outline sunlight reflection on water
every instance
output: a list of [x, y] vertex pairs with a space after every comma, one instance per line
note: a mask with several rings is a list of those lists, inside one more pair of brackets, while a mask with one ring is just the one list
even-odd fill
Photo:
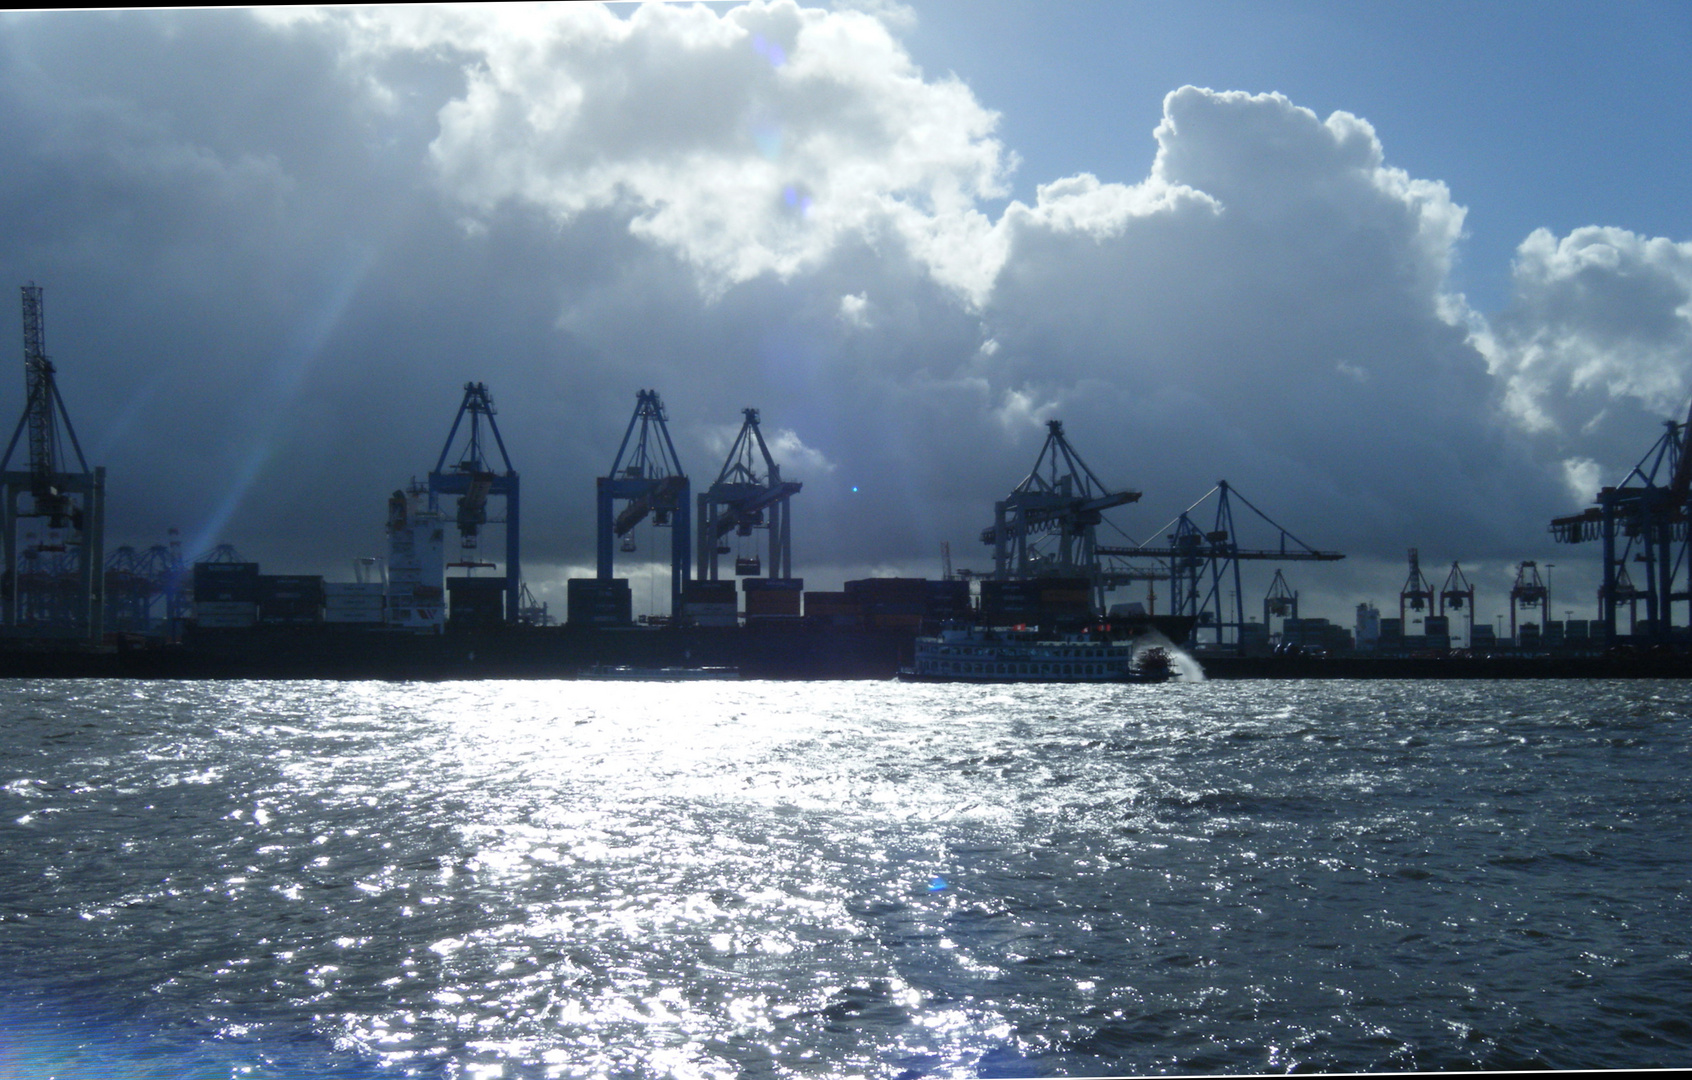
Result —
[[[1684, 944], [1687, 854], [1654, 841], [1688, 825], [1687, 694], [1679, 685], [1511, 687], [1220, 683], [1107, 687], [955, 687], [883, 683], [503, 683], [29, 684], [12, 705], [0, 776], [0, 816], [17, 868], [0, 920], [0, 961], [13, 986], [6, 1026], [77, 1046], [79, 1023], [106, 1023], [143, 1062], [163, 1056], [246, 1075], [591, 1076], [863, 1075], [1500, 1067], [1511, 1063], [1668, 1064], [1689, 1046], [1669, 1016], [1691, 986]], [[1633, 1013], [1591, 1024], [1593, 994], [1639, 1002]], [[1549, 1025], [1563, 1015], [1590, 1018], [1580, 1031]]]

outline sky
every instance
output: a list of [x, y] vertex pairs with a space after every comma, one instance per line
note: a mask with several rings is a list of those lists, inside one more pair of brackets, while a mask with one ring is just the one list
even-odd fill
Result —
[[[108, 470], [108, 544], [154, 545], [176, 527], [190, 555], [227, 542], [271, 572], [350, 578], [353, 557], [383, 554], [387, 495], [433, 467], [468, 381], [486, 382], [522, 488], [524, 578], [561, 610], [565, 578], [592, 575], [594, 478], [609, 469], [640, 388], [660, 391], [681, 461], [699, 487], [717, 475], [746, 407], [756, 407], [786, 477], [804, 483], [793, 510], [794, 569], [814, 590], [873, 573], [939, 577], [942, 542], [958, 567], [990, 568], [978, 533], [1033, 462], [1052, 418], [1103, 481], [1143, 496], [1110, 516], [1122, 535], [1150, 540], [1222, 479], [1302, 540], [1348, 559], [1284, 568], [1307, 614], [1346, 622], [1365, 599], [1393, 615], [1411, 546], [1436, 587], [1459, 560], [1487, 618], [1503, 611], [1518, 562], [1555, 564], [1552, 609], [1594, 616], [1595, 552], [1551, 544], [1546, 525], [1620, 479], [1692, 400], [1691, 6], [1684, 3], [919, 3], [595, 5], [7, 13], [0, 17], [0, 114], [9, 117], [0, 191], [0, 280], [44, 286], [47, 346], [82, 446]], [[664, 605], [650, 565], [668, 539], [644, 529], [617, 568], [636, 580], [636, 607]], [[1256, 610], [1274, 566], [1248, 569], [1247, 611]], [[21, 342], [16, 301], [0, 304], [0, 340]], [[0, 404], [22, 413], [21, 377]]]

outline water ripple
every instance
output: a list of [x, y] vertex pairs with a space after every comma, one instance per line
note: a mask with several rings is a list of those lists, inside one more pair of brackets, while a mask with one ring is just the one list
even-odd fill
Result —
[[0, 1076], [88, 1072], [119, 1076], [880, 1076], [1660, 1067], [1685, 1064], [1692, 1037], [1682, 1009], [1691, 987], [1689, 688], [1680, 683], [1206, 683], [1145, 687], [913, 687], [894, 684], [216, 683], [7, 683], [0, 756], [0, 1032]]

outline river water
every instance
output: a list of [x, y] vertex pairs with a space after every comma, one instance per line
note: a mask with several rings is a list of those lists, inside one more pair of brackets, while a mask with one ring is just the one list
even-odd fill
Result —
[[891, 683], [430, 683], [37, 681], [0, 686], [0, 1077], [925, 1077], [1692, 1066], [1692, 682], [1226, 682], [1110, 687], [913, 686]]

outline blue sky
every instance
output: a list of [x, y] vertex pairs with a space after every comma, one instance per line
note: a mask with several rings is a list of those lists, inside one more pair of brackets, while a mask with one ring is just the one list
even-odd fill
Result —
[[[1490, 614], [1523, 558], [1556, 563], [1568, 597], [1589, 598], [1598, 576], [1590, 553], [1550, 546], [1545, 525], [1627, 470], [1692, 394], [1692, 223], [1687, 201], [1692, 5], [957, 3], [812, 5], [766, 0], [742, 6], [527, 6], [39, 12], [0, 16], [0, 115], [8, 116], [8, 168], [0, 173], [0, 279], [45, 286], [48, 342], [82, 443], [111, 470], [111, 543], [228, 542], [275, 571], [347, 576], [350, 558], [381, 553], [386, 495], [433, 464], [466, 381], [487, 382], [525, 492], [525, 576], [544, 598], [592, 567], [592, 480], [608, 467], [639, 389], [658, 388], [689, 472], [714, 475], [747, 406], [759, 408], [786, 475], [806, 485], [794, 508], [794, 565], [814, 589], [870, 574], [937, 575], [942, 541], [958, 565], [979, 567], [992, 504], [1022, 478], [1055, 418], [1102, 479], [1145, 494], [1117, 516], [1123, 531], [1147, 537], [1222, 478], [1303, 538], [1349, 559], [1295, 575], [1309, 611], [1344, 619], [1359, 599], [1391, 603], [1414, 545], [1428, 568], [1461, 559]], [[0, 307], [0, 339], [18, 334], [10, 305]]]
[[1419, 177], [1443, 180], [1470, 213], [1458, 283], [1483, 309], [1501, 307], [1508, 297], [1509, 264], [1518, 243], [1539, 226], [1561, 235], [1581, 225], [1616, 225], [1653, 236], [1692, 237], [1692, 200], [1684, 196], [1692, 167], [1692, 75], [1692, 3], [1666, 3], [1341, 3], [1151, 2], [1147, 0], [1072, 0], [1052, 4], [919, 0], [907, 44], [931, 77], [953, 71], [1002, 117], [1000, 135], [1024, 160], [1015, 178], [1015, 196], [1030, 201], [1035, 183], [1081, 171], [1124, 182], [1140, 179], [1149, 163], [1163, 95], [1181, 85], [1280, 93], [1324, 117], [1334, 110], [1350, 111], [1375, 125], [1391, 163]]

